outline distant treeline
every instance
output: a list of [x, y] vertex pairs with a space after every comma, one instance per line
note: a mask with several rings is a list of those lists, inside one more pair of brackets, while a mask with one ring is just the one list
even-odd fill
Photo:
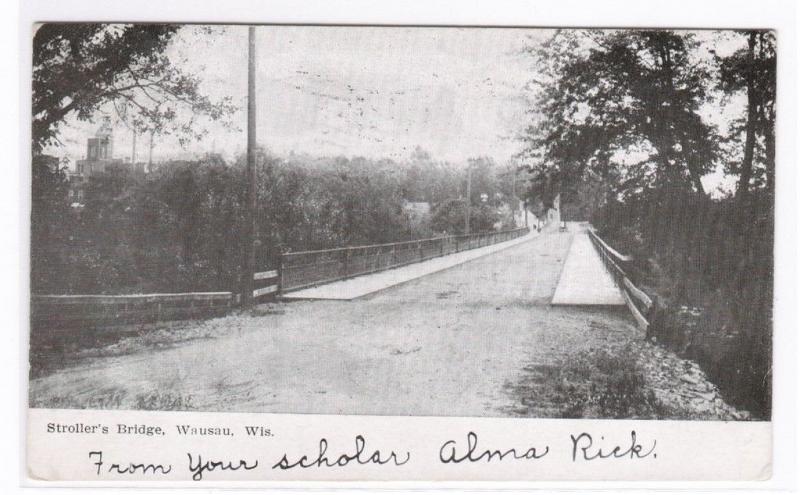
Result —
[[[243, 156], [229, 164], [215, 154], [199, 160], [162, 163], [151, 174], [136, 173], [125, 167], [110, 168], [107, 172], [87, 178], [82, 206], [70, 206], [67, 172], [39, 159], [34, 162], [31, 249], [32, 292], [39, 294], [72, 294], [223, 290], [238, 291], [245, 207], [245, 169]], [[323, 159], [298, 156], [282, 159], [260, 152], [257, 161], [257, 267], [274, 268], [281, 252], [392, 242], [463, 232], [467, 167], [432, 160], [419, 149], [407, 162], [341, 158]], [[512, 226], [511, 208], [514, 168], [496, 166], [490, 159], [471, 159], [472, 177], [471, 231], [476, 232]]]

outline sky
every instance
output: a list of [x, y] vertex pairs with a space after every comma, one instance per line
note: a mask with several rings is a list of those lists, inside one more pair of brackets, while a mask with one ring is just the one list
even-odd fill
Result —
[[[473, 157], [486, 156], [505, 164], [521, 149], [517, 136], [530, 123], [531, 95], [523, 88], [537, 74], [530, 57], [522, 53], [523, 48], [541, 43], [554, 33], [549, 29], [315, 26], [260, 26], [256, 28], [257, 142], [274, 153], [405, 159], [419, 146], [436, 159], [461, 164]], [[169, 58], [183, 70], [200, 78], [202, 91], [214, 99], [230, 96], [239, 110], [231, 117], [236, 129], [225, 128], [218, 123], [201, 121], [208, 131], [207, 137], [182, 147], [174, 137], [155, 137], [153, 160], [196, 157], [212, 151], [231, 159], [246, 150], [247, 26], [215, 26], [210, 34], [206, 28], [191, 25], [182, 27], [168, 51]], [[74, 161], [86, 157], [86, 140], [99, 126], [99, 114], [97, 123], [68, 120], [61, 133], [62, 148], [50, 152]], [[115, 122], [115, 156], [120, 158], [132, 156], [132, 133], [120, 122]], [[712, 31], [698, 32], [697, 38], [724, 55], [737, 48]], [[703, 112], [723, 130], [737, 107], [710, 105]], [[729, 188], [731, 180], [718, 170], [703, 179], [707, 189]], [[149, 138], [141, 135], [137, 141], [137, 161], [147, 161]]]
[[[526, 111], [529, 107], [522, 89], [531, 76], [530, 60], [519, 52], [528, 42], [545, 39], [552, 31], [512, 29], [332, 27], [266, 26], [257, 28], [257, 143], [279, 154], [297, 153], [405, 159], [419, 145], [437, 159], [462, 163], [474, 156], [490, 156], [502, 164], [518, 151], [517, 133], [527, 124]], [[186, 71], [200, 75], [203, 90], [213, 98], [231, 96], [240, 110], [233, 119], [240, 129], [231, 131], [214, 123], [207, 126], [210, 136], [183, 149], [174, 138], [155, 138], [153, 155], [155, 160], [216, 151], [230, 158], [244, 151], [246, 144], [247, 27], [241, 26], [219, 27], [211, 36], [190, 25], [183, 29], [168, 53]], [[70, 120], [62, 131], [63, 153], [73, 160], [85, 157], [85, 140], [100, 124]], [[120, 124], [115, 126], [115, 156], [122, 157], [132, 154], [132, 133]], [[137, 160], [147, 160], [148, 137], [137, 139]]]

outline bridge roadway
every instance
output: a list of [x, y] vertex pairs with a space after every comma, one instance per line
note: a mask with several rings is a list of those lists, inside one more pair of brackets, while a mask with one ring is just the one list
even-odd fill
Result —
[[537, 231], [532, 231], [526, 236], [500, 243], [437, 257], [423, 261], [366, 275], [359, 276], [322, 285], [289, 292], [281, 296], [283, 300], [326, 299], [351, 300], [443, 270], [456, 266], [462, 263], [488, 255], [526, 241], [538, 235]]
[[[531, 379], [531, 371], [557, 368], [590, 348], [619, 347], [642, 339], [625, 308], [551, 306], [552, 298], [575, 232], [550, 231], [480, 258], [350, 301], [324, 300], [284, 302], [258, 307], [251, 312], [167, 328], [153, 337], [141, 336], [93, 353], [80, 354], [66, 367], [30, 381], [30, 398], [32, 407], [169, 408], [215, 411], [393, 415], [488, 416], [558, 416], [562, 407], [550, 400], [556, 380]], [[526, 380], [533, 385], [521, 398], [519, 384]]]

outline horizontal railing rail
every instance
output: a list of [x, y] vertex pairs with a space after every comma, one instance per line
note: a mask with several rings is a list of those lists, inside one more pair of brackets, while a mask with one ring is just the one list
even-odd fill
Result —
[[260, 272], [256, 272], [253, 277], [254, 283], [254, 288], [252, 294], [253, 299], [266, 298], [273, 298], [279, 291], [279, 270], [267, 270]]
[[594, 228], [590, 227], [588, 231], [590, 239], [598, 252], [606, 268], [611, 275], [622, 292], [628, 306], [638, 325], [642, 330], [647, 331], [649, 324], [649, 318], [654, 308], [654, 304], [651, 298], [643, 291], [635, 286], [626, 272], [628, 262], [632, 260], [631, 256], [622, 255], [612, 248], [598, 236]]
[[619, 263], [624, 265], [633, 260], [633, 257], [629, 255], [624, 255], [620, 253], [614, 249], [610, 246], [598, 236], [594, 227], [590, 226], [589, 228], [589, 232], [595, 242], [599, 243], [603, 249]]
[[45, 326], [52, 328], [66, 328], [84, 325], [112, 325], [197, 318], [222, 314], [232, 307], [235, 301], [234, 295], [230, 292], [195, 292], [191, 293], [169, 293], [118, 295], [31, 295], [31, 324], [33, 329]]
[[229, 299], [231, 296], [231, 292], [193, 292], [191, 293], [164, 293], [142, 294], [107, 295], [102, 294], [98, 295], [33, 295], [32, 299], [36, 302], [67, 305], [74, 304], [122, 304], [148, 302], [208, 301]]
[[285, 253], [281, 256], [279, 286], [282, 292], [299, 289], [385, 270], [450, 254], [512, 240], [528, 233], [528, 227], [510, 230], [449, 236], [391, 243]]

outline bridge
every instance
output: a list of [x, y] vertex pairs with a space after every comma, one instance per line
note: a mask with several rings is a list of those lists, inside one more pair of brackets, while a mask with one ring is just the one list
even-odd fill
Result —
[[[541, 234], [535, 230], [526, 233], [527, 235], [473, 249], [433, 258], [392, 269], [332, 282], [292, 291], [288, 291], [280, 297], [285, 300], [317, 299], [352, 300], [474, 260], [535, 239]], [[592, 244], [587, 224], [571, 223], [567, 230], [573, 232], [571, 243], [551, 301], [552, 305], [592, 305], [615, 306], [625, 305], [625, 301], [611, 274], [605, 269], [600, 255]]]
[[281, 301], [260, 305], [251, 311], [164, 327], [151, 335], [124, 340], [115, 349], [65, 360], [63, 368], [45, 373], [29, 382], [32, 407], [86, 407], [253, 412], [393, 415], [562, 417], [576, 414], [570, 401], [589, 385], [584, 381], [601, 380], [593, 374], [632, 362], [656, 363], [677, 370], [694, 369], [692, 382], [656, 374], [647, 386], [666, 401], [688, 402], [712, 418], [731, 418], [734, 412], [717, 398], [715, 389], [692, 364], [646, 343], [641, 320], [644, 302], [638, 301], [618, 263], [624, 262], [584, 224], [570, 223], [565, 233], [555, 228], [390, 269], [287, 292]]

